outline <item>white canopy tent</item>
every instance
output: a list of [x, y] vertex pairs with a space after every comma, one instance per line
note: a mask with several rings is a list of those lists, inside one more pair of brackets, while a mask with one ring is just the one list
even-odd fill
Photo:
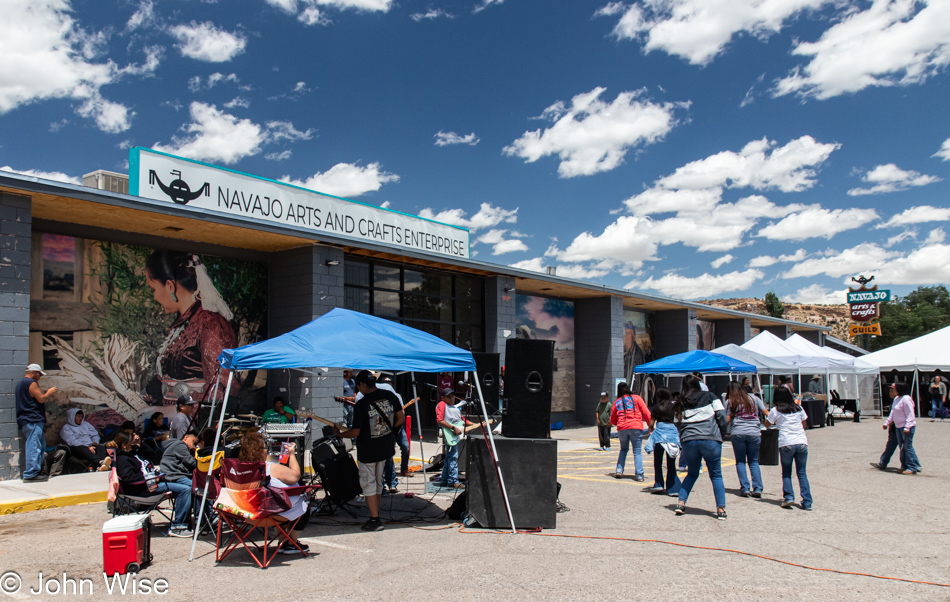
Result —
[[864, 356], [860, 359], [875, 366], [879, 371], [912, 371], [917, 370], [927, 372], [931, 372], [938, 369], [945, 371], [950, 371], [950, 326], [925, 335]]
[[797, 374], [798, 368], [793, 365], [739, 346], [734, 344], [728, 344], [717, 348], [712, 351], [755, 366], [759, 373], [780, 374]]

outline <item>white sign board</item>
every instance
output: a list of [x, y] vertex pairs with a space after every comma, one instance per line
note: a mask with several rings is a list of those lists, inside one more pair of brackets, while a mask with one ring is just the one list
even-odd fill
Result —
[[398, 249], [403, 248], [446, 256], [469, 258], [469, 231], [465, 229], [308, 190], [291, 185], [230, 170], [134, 146], [130, 151], [130, 195], [161, 201], [231, 216], [239, 216], [268, 222], [292, 229], [378, 243]]

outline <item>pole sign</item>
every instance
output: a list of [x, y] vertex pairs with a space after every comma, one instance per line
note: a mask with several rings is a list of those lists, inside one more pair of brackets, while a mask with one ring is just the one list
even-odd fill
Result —
[[873, 302], [886, 302], [890, 300], [890, 290], [864, 290], [860, 291], [849, 291], [847, 295], [847, 300], [849, 304], [855, 304]]
[[859, 322], [866, 322], [878, 317], [878, 303], [857, 303], [850, 305], [851, 320]]
[[130, 176], [129, 191], [131, 195], [175, 204], [202, 214], [210, 213], [267, 222], [287, 229], [360, 240], [439, 255], [463, 258], [469, 258], [469, 233], [466, 229], [320, 193], [288, 184], [134, 146], [130, 151]]
[[852, 337], [860, 335], [872, 335], [881, 336], [881, 330], [880, 323], [876, 323], [872, 324], [864, 324], [860, 325], [854, 324], [850, 326], [850, 334]]

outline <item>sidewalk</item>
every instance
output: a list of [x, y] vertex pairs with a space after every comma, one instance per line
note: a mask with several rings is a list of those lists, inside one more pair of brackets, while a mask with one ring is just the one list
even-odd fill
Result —
[[0, 481], [0, 514], [11, 514], [51, 508], [106, 501], [109, 476], [110, 472], [93, 472], [54, 477], [48, 481], [39, 483], [25, 483], [19, 479]]

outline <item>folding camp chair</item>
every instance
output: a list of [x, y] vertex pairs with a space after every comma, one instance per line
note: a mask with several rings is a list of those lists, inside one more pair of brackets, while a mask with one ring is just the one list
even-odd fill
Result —
[[[194, 511], [194, 518], [196, 518], [199, 512], [201, 500], [203, 494], [210, 461], [209, 457], [198, 457], [196, 454], [197, 466], [193, 471], [192, 482], [192, 507]], [[214, 500], [218, 497], [221, 487], [220, 482], [221, 462], [224, 457], [224, 451], [218, 451], [215, 457], [211, 480], [208, 484], [208, 501]], [[203, 513], [203, 527], [207, 528], [209, 532], [214, 533], [216, 529], [217, 515], [210, 502]], [[202, 527], [195, 524], [196, 529]]]
[[[266, 475], [266, 467], [264, 462], [245, 462], [224, 458], [221, 469], [221, 489], [214, 504], [219, 516], [216, 543], [216, 562], [220, 562], [241, 545], [260, 568], [267, 568], [278, 553], [281, 545], [288, 541], [306, 557], [307, 553], [289, 536], [302, 516], [290, 521], [278, 515], [287, 508], [279, 508], [279, 494], [263, 485]], [[281, 488], [288, 496], [304, 495], [311, 486]], [[232, 539], [222, 544], [222, 531], [225, 524], [232, 530]], [[252, 538], [259, 529], [263, 535], [263, 542], [259, 543]], [[268, 550], [271, 545], [276, 545], [274, 551], [268, 557]]]
[[[113, 467], [110, 482], [114, 481], [118, 485], [112, 507], [112, 517], [122, 515], [139, 513], [148, 514], [155, 511], [168, 520], [170, 529], [172, 519], [173, 507], [169, 509], [160, 507], [166, 500], [170, 501], [174, 498], [172, 492], [168, 491], [142, 496], [135, 496], [123, 493], [121, 484], [115, 476], [115, 470]], [[145, 484], [144, 480], [140, 483], [133, 484]]]

